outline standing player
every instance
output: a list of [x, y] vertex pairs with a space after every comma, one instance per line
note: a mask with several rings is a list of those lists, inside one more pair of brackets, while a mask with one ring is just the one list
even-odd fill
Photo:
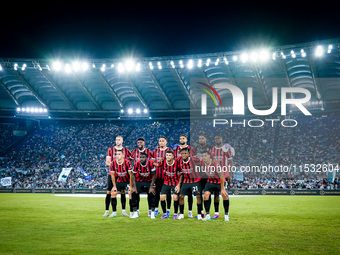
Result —
[[145, 139], [143, 137], [139, 137], [137, 140], [137, 146], [138, 148], [133, 150], [132, 153], [132, 157], [135, 162], [140, 161], [140, 157], [141, 153], [143, 153], [147, 154], [147, 158], [150, 159], [154, 158], [153, 157], [153, 155], [152, 151], [146, 148], [145, 147]]
[[[221, 135], [216, 135], [215, 138], [215, 146], [211, 148], [210, 152], [212, 159], [213, 157], [222, 168], [224, 173], [224, 177], [227, 182], [223, 184], [227, 187], [228, 183], [231, 183], [232, 177], [232, 172], [229, 173], [228, 168], [233, 166], [231, 151], [229, 150], [226, 151], [223, 147], [223, 140]], [[215, 214], [210, 218], [214, 219], [219, 218], [219, 195], [215, 194], [214, 195], [214, 202]]]
[[[187, 144], [188, 141], [187, 136], [188, 135], [182, 134], [179, 139], [180, 146], [177, 147], [175, 151], [175, 159], [177, 159], [181, 157], [180, 153], [181, 149], [186, 148], [187, 148], [190, 150], [191, 156], [195, 156], [196, 152], [194, 148]], [[188, 208], [190, 213], [188, 215], [189, 219], [190, 218], [194, 217], [192, 216], [193, 198], [192, 196], [188, 196]]]
[[201, 161], [201, 171], [204, 171], [207, 175], [207, 182], [205, 187], [204, 198], [204, 207], [206, 212], [206, 216], [202, 220], [206, 221], [211, 219], [210, 214], [210, 207], [211, 203], [209, 198], [212, 193], [217, 194], [221, 193], [223, 200], [223, 204], [225, 212], [225, 216], [224, 220], [229, 222], [229, 197], [224, 185], [224, 176], [223, 172], [218, 164], [214, 164], [210, 157], [210, 154], [207, 152], [203, 152], [202, 157], [203, 161]]
[[[159, 144], [158, 148], [153, 151], [153, 156], [154, 165], [157, 166], [161, 164], [165, 160], [167, 151], [172, 151], [171, 149], [167, 147], [167, 139], [164, 135], [159, 138]], [[156, 197], [155, 206], [156, 206], [155, 210], [155, 214], [156, 218], [159, 213], [158, 204], [159, 206], [160, 196], [161, 191], [164, 181], [164, 174], [161, 170], [160, 168], [156, 168]], [[167, 202], [171, 204], [171, 195], [167, 197]], [[170, 213], [169, 216], [170, 218]]]
[[181, 144], [176, 148], [175, 153], [175, 159], [177, 159], [181, 157], [180, 152], [181, 149], [185, 148], [189, 148], [192, 156], [195, 156], [196, 152], [194, 148], [187, 144], [188, 141], [187, 136], [188, 135], [183, 134], [181, 135], [180, 136], [179, 143]]
[[[119, 150], [123, 150], [124, 155], [125, 159], [131, 160], [131, 152], [127, 149], [122, 146], [123, 144], [123, 137], [119, 135], [117, 135], [115, 141], [116, 145], [112, 147], [109, 148], [107, 153], [106, 160], [106, 166], [110, 167], [112, 163], [116, 156], [116, 152]], [[111, 175], [109, 173], [107, 180], [107, 193], [105, 201], [105, 212], [103, 216], [104, 217], [108, 217], [109, 215], [109, 208], [111, 199], [111, 195], [112, 185]], [[121, 200], [122, 208], [125, 208], [126, 204], [126, 200], [125, 191], [121, 194]], [[122, 213], [123, 216], [129, 216], [124, 210]]]
[[170, 217], [170, 209], [171, 203], [166, 207], [165, 198], [166, 200], [167, 195], [173, 195], [174, 205], [174, 213], [173, 218], [177, 220], [178, 206], [178, 197], [183, 177], [183, 174], [180, 174], [180, 169], [178, 163], [178, 161], [174, 160], [174, 151], [166, 151], [166, 161], [164, 161], [158, 167], [160, 171], [164, 173], [164, 183], [162, 187], [161, 194], [161, 204], [163, 212], [163, 216], [160, 218], [163, 219]]
[[[195, 171], [195, 164], [199, 164], [200, 160], [190, 157], [190, 150], [187, 148], [183, 148], [180, 152], [181, 158], [177, 159], [180, 168], [183, 175], [183, 183], [181, 187], [179, 203], [180, 213], [177, 219], [184, 219], [184, 198], [186, 194], [189, 197], [196, 196], [197, 200], [197, 205], [198, 219], [201, 220], [202, 203], [201, 196], [202, 191], [200, 183], [201, 178], [200, 173]], [[189, 211], [188, 214], [189, 218], [192, 218], [192, 211]]]
[[[156, 177], [156, 170], [151, 160], [148, 159], [148, 155], [142, 151], [140, 154], [140, 161], [135, 162], [134, 170], [132, 176], [132, 181], [134, 184], [132, 190], [131, 188], [131, 193], [137, 192], [139, 198], [140, 192], [147, 192], [148, 196], [148, 205], [151, 210], [150, 215], [151, 219], [155, 219], [155, 203], [156, 193], [154, 188]], [[137, 202], [137, 210], [139, 207], [139, 199]]]
[[[137, 149], [134, 149], [132, 152], [132, 157], [135, 163], [139, 161], [140, 161], [140, 157], [141, 153], [146, 153], [148, 159], [152, 159], [153, 158], [153, 154], [152, 151], [146, 148], [145, 147], [145, 140], [143, 137], [139, 137], [137, 140]], [[138, 203], [137, 207], [138, 209], [138, 213], [140, 213], [139, 210], [139, 205], [140, 197], [138, 193]], [[148, 214], [149, 218], [151, 215], [151, 209], [149, 204], [149, 209]], [[133, 211], [130, 211], [130, 215], [131, 213]]]
[[[112, 180], [112, 185], [113, 187], [111, 191], [111, 202], [113, 213], [108, 217], [117, 217], [116, 206], [117, 208], [117, 201], [116, 197], [118, 193], [126, 192], [124, 191], [131, 186], [133, 186], [130, 176], [132, 173], [132, 167], [130, 163], [127, 159], [124, 159], [124, 151], [119, 149], [116, 153], [116, 158], [112, 163], [110, 168], [110, 172]], [[136, 199], [133, 195], [133, 200], [132, 206], [136, 207], [135, 206], [136, 204]], [[138, 218], [138, 215], [136, 211], [131, 219], [132, 218]], [[125, 212], [125, 208], [122, 208], [124, 212]], [[122, 214], [122, 216], [126, 216], [124, 215]]]

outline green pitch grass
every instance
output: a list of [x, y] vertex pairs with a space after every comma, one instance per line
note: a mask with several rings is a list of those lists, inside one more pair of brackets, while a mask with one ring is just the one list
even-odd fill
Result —
[[[169, 219], [162, 220], [158, 218], [152, 221], [147, 217], [146, 200], [141, 200], [141, 217], [137, 219], [131, 219], [120, 216], [121, 208], [118, 198], [119, 217], [115, 218], [103, 218], [104, 208], [104, 198], [89, 198], [59, 197], [48, 194], [0, 194], [0, 254], [167, 254], [281, 254], [340, 254], [340, 197], [306, 196], [269, 196], [247, 197], [231, 197], [230, 206], [230, 222], [224, 222], [222, 218], [205, 222], [186, 218], [180, 221]], [[222, 212], [222, 203], [220, 203], [220, 212]], [[194, 213], [196, 208], [194, 203]]]

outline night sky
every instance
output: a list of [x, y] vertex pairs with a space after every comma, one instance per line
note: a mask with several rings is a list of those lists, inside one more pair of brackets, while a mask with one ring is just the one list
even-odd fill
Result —
[[333, 4], [328, 4], [324, 2], [309, 2], [306, 6], [281, 1], [264, 4], [257, 3], [251, 5], [221, 4], [230, 1], [212, 2], [214, 1], [194, 2], [185, 4], [173, 1], [156, 2], [155, 4], [147, 4], [143, 3], [126, 5], [114, 3], [109, 4], [98, 1], [91, 1], [87, 3], [77, 2], [61, 4], [56, 1], [40, 3], [36, 5], [28, 2], [21, 3], [16, 0], [1, 7], [6, 15], [2, 17], [0, 32], [1, 37], [0, 48], [0, 59], [9, 58], [73, 58], [118, 58], [127, 56], [146, 57], [194, 54], [238, 50], [269, 46], [277, 46], [336, 38], [340, 37], [340, 26], [338, 8]]

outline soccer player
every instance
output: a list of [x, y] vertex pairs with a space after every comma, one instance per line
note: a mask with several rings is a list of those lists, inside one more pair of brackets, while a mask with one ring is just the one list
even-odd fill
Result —
[[145, 147], [145, 139], [143, 137], [139, 137], [137, 140], [137, 146], [138, 148], [133, 150], [132, 153], [132, 157], [135, 162], [140, 161], [140, 157], [141, 153], [143, 153], [147, 154], [147, 158], [152, 159], [153, 157], [153, 152]]
[[[116, 152], [119, 150], [123, 150], [124, 155], [125, 159], [131, 160], [131, 153], [128, 149], [123, 147], [123, 137], [119, 135], [117, 135], [115, 141], [116, 145], [108, 149], [106, 159], [106, 166], [110, 167], [112, 163], [116, 156]], [[105, 200], [105, 212], [103, 216], [104, 217], [108, 217], [109, 215], [109, 208], [111, 200], [111, 196], [112, 184], [111, 176], [109, 173], [107, 180], [107, 194]], [[121, 200], [122, 208], [125, 208], [126, 204], [126, 200], [125, 191], [121, 194]], [[123, 216], [129, 216], [124, 210], [122, 213]]]
[[[196, 152], [194, 148], [187, 144], [188, 140], [187, 135], [183, 134], [181, 134], [179, 140], [180, 146], [177, 147], [175, 151], [175, 159], [177, 159], [181, 157], [180, 153], [181, 149], [186, 148], [188, 148], [189, 149], [192, 156], [195, 156]], [[192, 216], [193, 198], [192, 196], [188, 196], [188, 206], [189, 212], [192, 212], [187, 216], [190, 218], [194, 217]]]
[[[223, 140], [221, 135], [216, 135], [214, 139], [215, 141], [215, 146], [211, 148], [210, 153], [211, 155], [223, 169], [224, 175], [226, 182], [223, 184], [227, 187], [228, 183], [231, 183], [232, 177], [232, 172], [229, 173], [228, 168], [233, 166], [233, 162], [232, 157], [231, 150], [223, 148]], [[214, 219], [219, 218], [219, 196], [216, 194], [214, 194], [214, 202], [215, 214], [210, 218]]]
[[[177, 219], [184, 219], [184, 198], [186, 194], [189, 197], [196, 196], [197, 200], [197, 205], [198, 219], [201, 220], [202, 203], [201, 196], [202, 191], [200, 181], [201, 180], [200, 173], [195, 171], [195, 164], [199, 164], [200, 160], [190, 157], [190, 151], [187, 147], [180, 150], [181, 158], [177, 159], [180, 168], [183, 175], [183, 183], [181, 187], [180, 194], [179, 203], [180, 213]], [[188, 215], [189, 218], [192, 218], [192, 211], [189, 210]]]
[[[124, 158], [124, 151], [122, 150], [117, 150], [116, 153], [116, 158], [112, 163], [110, 168], [110, 172], [112, 181], [112, 185], [113, 187], [111, 191], [111, 202], [113, 213], [108, 217], [117, 217], [116, 206], [117, 208], [117, 199], [116, 197], [118, 193], [126, 192], [125, 191], [126, 189], [133, 186], [130, 176], [132, 173], [132, 167], [130, 163], [127, 159]], [[134, 200], [132, 204], [135, 208], [136, 203], [136, 199], [134, 195], [133, 198]], [[136, 211], [131, 219], [132, 218], [138, 218], [138, 215]], [[126, 216], [127, 215], [125, 211], [125, 207], [124, 206], [123, 211], [126, 215], [122, 215], [122, 216]]]
[[[207, 138], [205, 134], [200, 134], [199, 137], [199, 144], [196, 151], [196, 158], [202, 160], [202, 153], [206, 152], [210, 152], [210, 151], [212, 147], [210, 144], [207, 144]], [[206, 182], [207, 182], [207, 178], [201, 178], [201, 187], [202, 191], [204, 190]], [[201, 216], [198, 216], [199, 214], [199, 212], [197, 216], [194, 217], [200, 218], [205, 216], [202, 210], [201, 212]], [[201, 197], [201, 201], [203, 201], [203, 194], [201, 194], [200, 197]], [[210, 197], [209, 199], [211, 199]]]
[[206, 213], [205, 218], [204, 216], [203, 221], [211, 220], [210, 213], [210, 207], [211, 203], [209, 198], [212, 193], [217, 194], [221, 193], [223, 199], [223, 203], [225, 214], [224, 220], [229, 222], [229, 197], [224, 185], [224, 174], [222, 170], [220, 165], [214, 164], [208, 152], [204, 152], [202, 155], [201, 167], [201, 171], [206, 173], [208, 179], [205, 187], [204, 196], [204, 206]]
[[164, 183], [162, 187], [161, 194], [161, 204], [163, 212], [161, 219], [164, 219], [170, 217], [170, 209], [171, 203], [166, 207], [165, 198], [166, 200], [167, 195], [173, 195], [174, 205], [174, 212], [173, 219], [177, 219], [178, 207], [178, 196], [180, 191], [180, 187], [183, 179], [183, 174], [180, 174], [180, 169], [178, 163], [178, 161], [174, 160], [175, 155], [173, 151], [166, 151], [166, 161], [162, 161], [164, 162], [159, 165], [159, 171], [164, 172]]
[[179, 143], [181, 144], [176, 148], [175, 153], [175, 159], [177, 159], [181, 157], [180, 152], [181, 149], [185, 148], [189, 148], [192, 156], [195, 156], [196, 152], [194, 148], [187, 144], [188, 141], [187, 136], [188, 135], [183, 134], [181, 135], [180, 136]]
[[[167, 146], [167, 139], [164, 135], [159, 138], [159, 144], [158, 148], [153, 151], [153, 158], [154, 164], [157, 168], [156, 169], [156, 199], [155, 204], [156, 208], [155, 209], [155, 214], [156, 218], [159, 213], [158, 204], [159, 206], [160, 196], [161, 191], [164, 181], [164, 173], [157, 167], [165, 160], [167, 151], [173, 151], [168, 147]], [[170, 203], [169, 208], [171, 204], [171, 196], [170, 194], [167, 198], [167, 203]]]
[[[133, 187], [131, 190], [132, 196], [136, 191], [138, 195], [142, 192], [148, 192], [148, 198], [149, 212], [151, 209], [150, 215], [151, 219], [155, 219], [155, 204], [156, 194], [154, 186], [156, 179], [156, 170], [154, 166], [152, 161], [148, 159], [148, 155], [143, 151], [140, 155], [140, 161], [136, 162], [132, 176]], [[139, 208], [139, 199], [137, 201], [137, 208]], [[135, 209], [132, 210], [135, 211]]]

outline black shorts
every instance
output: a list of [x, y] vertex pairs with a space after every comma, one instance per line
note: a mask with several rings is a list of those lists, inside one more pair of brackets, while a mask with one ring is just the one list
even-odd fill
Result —
[[188, 195], [188, 196], [192, 195], [197, 196], [202, 194], [201, 184], [200, 180], [199, 182], [191, 183], [183, 183], [181, 187], [180, 194], [183, 195]]
[[130, 184], [131, 183], [125, 182], [116, 182], [117, 191], [120, 192], [125, 191], [129, 188]]
[[113, 187], [112, 178], [111, 180], [111, 175], [108, 175], [107, 182], [107, 191], [111, 191]]
[[156, 179], [155, 186], [156, 184], [156, 194], [158, 194], [158, 197], [161, 192], [164, 182], [164, 180], [162, 179]]
[[201, 178], [201, 182], [200, 180], [201, 186], [201, 188], [203, 191], [207, 182], [207, 178]]
[[162, 187], [161, 191], [161, 195], [165, 195], [172, 194], [178, 195], [180, 194], [175, 192], [175, 187], [177, 186], [169, 186], [165, 184]]
[[207, 182], [205, 186], [204, 192], [205, 191], [209, 191], [209, 192], [214, 194], [216, 193], [220, 193], [221, 191], [221, 184], [216, 184], [208, 182]]
[[136, 184], [137, 192], [140, 193], [144, 192], [149, 193], [149, 189], [150, 189], [151, 182], [136, 182]]

